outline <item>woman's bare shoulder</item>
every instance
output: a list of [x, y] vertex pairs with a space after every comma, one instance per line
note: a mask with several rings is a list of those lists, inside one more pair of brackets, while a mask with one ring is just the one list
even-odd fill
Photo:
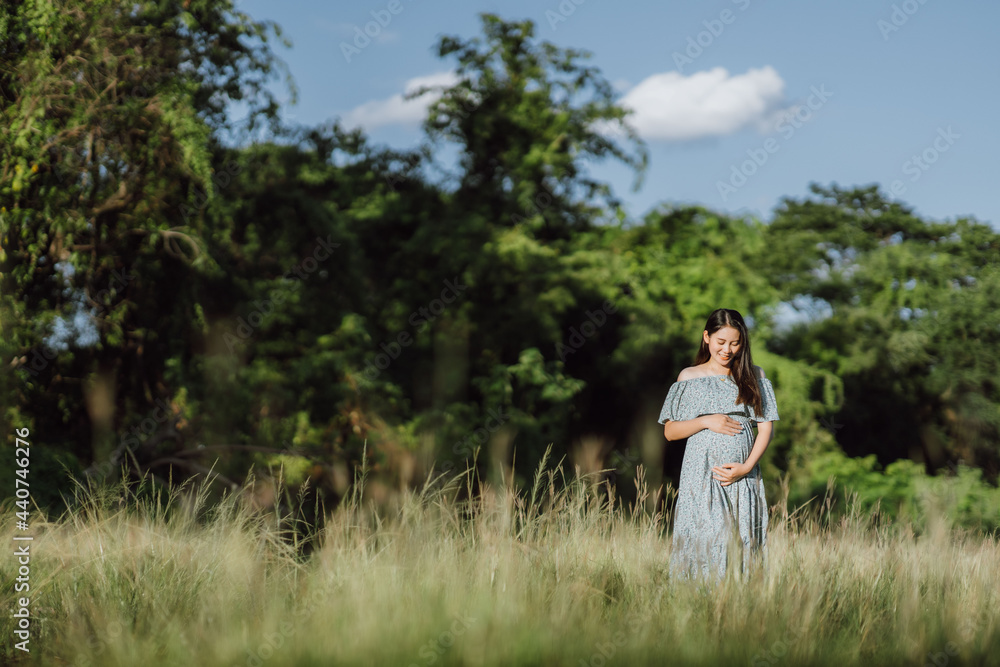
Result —
[[705, 376], [704, 370], [699, 366], [686, 367], [678, 374], [677, 381], [684, 381], [686, 380]]

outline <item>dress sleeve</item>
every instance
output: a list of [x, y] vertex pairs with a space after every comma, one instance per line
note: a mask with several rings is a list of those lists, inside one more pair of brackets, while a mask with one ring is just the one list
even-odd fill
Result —
[[696, 402], [693, 396], [688, 396], [685, 400], [685, 395], [691, 383], [680, 381], [674, 383], [669, 390], [660, 412], [658, 423], [663, 424], [667, 421], [682, 421], [692, 419], [698, 416]]
[[778, 421], [779, 417], [777, 409], [776, 400], [772, 384], [768, 378], [761, 378], [759, 380], [762, 397], [762, 413], [758, 415], [751, 409], [754, 414], [754, 418], [756, 422], [763, 422]]

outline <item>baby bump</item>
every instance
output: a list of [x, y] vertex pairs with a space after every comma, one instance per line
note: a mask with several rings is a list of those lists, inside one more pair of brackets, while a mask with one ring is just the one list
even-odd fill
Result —
[[705, 429], [691, 436], [688, 440], [688, 450], [693, 449], [697, 456], [705, 456], [708, 460], [710, 466], [735, 462], [743, 462], [749, 455], [753, 442], [753, 430], [749, 421], [740, 420], [743, 427], [739, 434], [731, 435], [717, 433], [709, 429]]

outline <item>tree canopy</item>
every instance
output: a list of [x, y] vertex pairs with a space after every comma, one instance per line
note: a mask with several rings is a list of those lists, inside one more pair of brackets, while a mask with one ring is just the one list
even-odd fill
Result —
[[[39, 500], [56, 503], [62, 471], [98, 477], [147, 474], [163, 480], [215, 472], [235, 486], [251, 468], [282, 467], [288, 480], [335, 502], [363, 461], [389, 485], [419, 485], [430, 469], [477, 462], [486, 471], [528, 475], [551, 442], [557, 452], [629, 475], [640, 460], [669, 480], [679, 469], [680, 449], [665, 446], [655, 417], [671, 382], [693, 359], [706, 316], [717, 307], [736, 308], [750, 321], [754, 359], [775, 383], [782, 418], [764, 465], [770, 477], [789, 473], [800, 501], [817, 492], [832, 469], [860, 475], [905, 459], [909, 476], [972, 466], [993, 484], [1000, 473], [998, 363], [998, 237], [989, 225], [970, 219], [927, 221], [874, 186], [813, 186], [810, 197], [783, 200], [770, 220], [736, 217], [695, 206], [659, 205], [640, 220], [628, 220], [612, 190], [589, 173], [594, 163], [614, 158], [642, 175], [649, 156], [606, 80], [582, 52], [535, 39], [533, 23], [483, 14], [481, 37], [441, 37], [438, 54], [455, 62], [456, 83], [414, 94], [435, 96], [424, 125], [426, 143], [414, 152], [380, 147], [335, 122], [314, 127], [283, 128], [268, 83], [282, 68], [268, 46], [281, 30], [237, 11], [230, 0], [188, 0], [183, 3], [66, 2], [60, 6], [24, 0], [0, 7], [0, 102], [7, 131], [0, 138], [0, 404], [4, 433], [30, 426], [54, 475]], [[439, 183], [427, 178], [436, 148], [445, 142], [460, 150], [455, 174]], [[242, 126], [226, 116], [234, 102], [249, 112]], [[265, 127], [269, 138], [235, 144], [226, 138], [257, 136]]]

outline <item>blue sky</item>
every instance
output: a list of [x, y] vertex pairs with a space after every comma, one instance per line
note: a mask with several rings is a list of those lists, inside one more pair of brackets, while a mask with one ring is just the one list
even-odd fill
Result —
[[[494, 12], [506, 19], [533, 19], [538, 39], [592, 52], [591, 61], [622, 94], [622, 103], [636, 111], [633, 122], [649, 146], [651, 162], [642, 190], [632, 193], [630, 171], [617, 165], [600, 166], [592, 173], [612, 184], [634, 220], [661, 202], [699, 204], [720, 211], [768, 217], [782, 196], [805, 197], [810, 182], [848, 186], [878, 183], [924, 216], [941, 220], [970, 215], [999, 227], [1000, 199], [996, 196], [1000, 145], [1000, 42], [993, 33], [1000, 22], [1000, 5], [958, 0], [800, 2], [769, 0], [717, 0], [698, 2], [579, 0], [505, 1], [355, 0], [349, 4], [304, 0], [238, 0], [238, 7], [256, 19], [275, 20], [294, 46], [276, 49], [298, 84], [299, 103], [282, 109], [285, 117], [306, 125], [340, 118], [348, 126], [360, 124], [374, 142], [404, 149], [422, 140], [420, 103], [401, 103], [399, 96], [418, 80], [447, 81], [453, 62], [439, 59], [432, 53], [440, 35], [480, 36], [479, 12]], [[344, 44], [354, 46], [355, 33], [380, 16], [386, 25], [369, 25], [375, 38], [345, 56]]]

